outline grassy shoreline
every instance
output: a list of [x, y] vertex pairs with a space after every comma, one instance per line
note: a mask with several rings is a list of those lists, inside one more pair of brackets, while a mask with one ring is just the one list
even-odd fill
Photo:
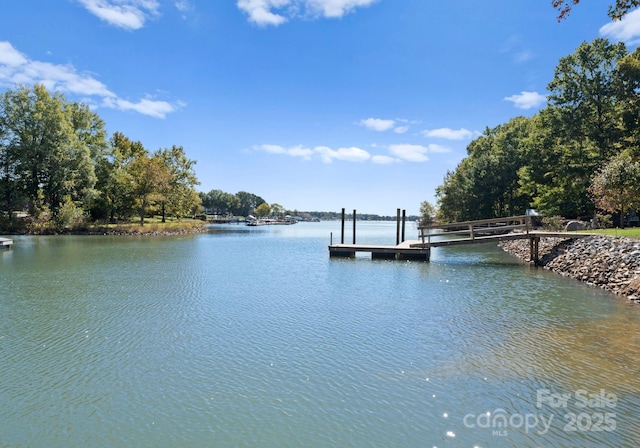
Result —
[[73, 228], [60, 229], [53, 227], [46, 226], [39, 228], [21, 228], [8, 230], [0, 229], [0, 234], [9, 235], [176, 235], [200, 233], [206, 231], [206, 222], [197, 219], [185, 218], [178, 220], [172, 219], [162, 223], [160, 218], [150, 218], [145, 220], [145, 224], [141, 225], [139, 221], [124, 222], [116, 223], [92, 223]]
[[606, 235], [616, 237], [625, 237], [635, 239], [640, 239], [640, 227], [632, 227], [623, 229], [617, 228], [605, 229], [587, 230], [584, 232]]

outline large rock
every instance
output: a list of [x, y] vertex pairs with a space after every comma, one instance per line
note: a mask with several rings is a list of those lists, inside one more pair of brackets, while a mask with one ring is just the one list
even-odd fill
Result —
[[570, 231], [585, 230], [586, 226], [583, 222], [579, 221], [570, 221], [566, 224], [565, 229], [565, 231]]

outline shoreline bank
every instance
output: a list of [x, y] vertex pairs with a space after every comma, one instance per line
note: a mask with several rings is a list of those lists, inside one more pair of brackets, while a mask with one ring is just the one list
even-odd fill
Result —
[[207, 225], [203, 223], [202, 225], [193, 225], [177, 227], [173, 227], [161, 225], [153, 223], [149, 223], [143, 227], [139, 226], [131, 227], [122, 226], [118, 227], [97, 227], [93, 229], [58, 231], [51, 229], [46, 229], [42, 231], [10, 232], [0, 232], [0, 235], [27, 235], [31, 236], [46, 235], [75, 235], [98, 236], [164, 236], [183, 235], [203, 233], [207, 231]]
[[[593, 236], [579, 239], [549, 238], [541, 238], [539, 245], [539, 265], [561, 275], [582, 281], [592, 286], [596, 286], [640, 304], [640, 241], [622, 237], [600, 236]], [[498, 244], [503, 250], [520, 259], [529, 262], [530, 251], [528, 239], [505, 241]]]

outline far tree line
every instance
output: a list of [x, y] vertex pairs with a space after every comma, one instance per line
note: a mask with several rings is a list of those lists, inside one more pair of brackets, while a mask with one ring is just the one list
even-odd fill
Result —
[[467, 146], [467, 155], [455, 169], [446, 174], [443, 184], [437, 188], [438, 218], [444, 221], [461, 221], [523, 214], [527, 208], [535, 208], [544, 215], [574, 218], [617, 212], [621, 224], [626, 209], [640, 207], [640, 48], [630, 54], [623, 43], [613, 44], [603, 37], [590, 42], [583, 42], [573, 54], [561, 58], [547, 87], [549, 93], [546, 107], [532, 117], [515, 117], [506, 123], [487, 129]]

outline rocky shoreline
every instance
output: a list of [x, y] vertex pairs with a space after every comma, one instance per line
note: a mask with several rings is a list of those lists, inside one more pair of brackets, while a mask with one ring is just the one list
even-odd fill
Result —
[[[548, 238], [541, 238], [539, 245], [539, 265], [564, 276], [570, 277], [604, 289], [618, 295], [623, 296], [636, 303], [640, 303], [640, 241], [622, 237], [600, 236], [594, 236], [578, 239]], [[526, 238], [521, 240], [506, 241], [500, 242], [500, 247], [509, 253], [525, 261], [529, 261], [530, 253], [529, 242]]]

